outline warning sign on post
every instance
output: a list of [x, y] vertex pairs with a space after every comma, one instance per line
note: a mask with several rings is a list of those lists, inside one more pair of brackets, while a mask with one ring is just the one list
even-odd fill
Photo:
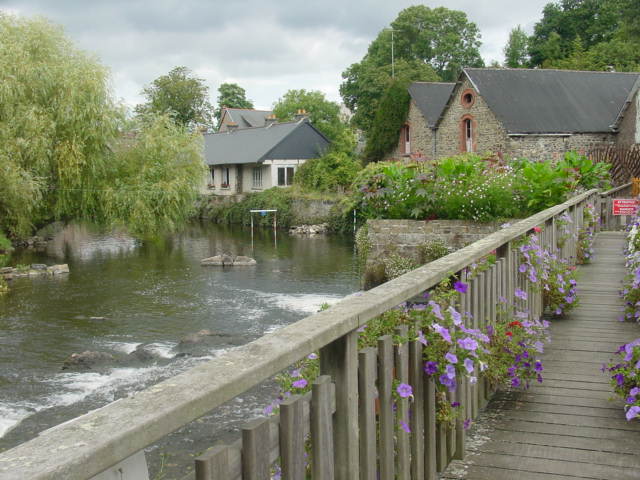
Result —
[[634, 199], [613, 199], [613, 215], [636, 215], [638, 208], [638, 200]]

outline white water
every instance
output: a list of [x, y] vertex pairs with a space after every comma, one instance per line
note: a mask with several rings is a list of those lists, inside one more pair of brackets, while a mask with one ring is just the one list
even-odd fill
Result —
[[[28, 417], [45, 409], [69, 406], [87, 400], [101, 404], [114, 401], [117, 396], [127, 395], [140, 390], [153, 383], [180, 373], [197, 364], [212, 359], [229, 350], [218, 348], [212, 350], [210, 355], [198, 357], [186, 357], [178, 359], [167, 365], [154, 365], [143, 367], [121, 367], [102, 372], [91, 371], [85, 372], [62, 372], [45, 381], [58, 393], [38, 400], [33, 404], [27, 405], [5, 404], [0, 402], [0, 439]], [[256, 299], [267, 306], [309, 315], [319, 311], [323, 304], [335, 304], [344, 297], [336, 295], [269, 293], [246, 289], [243, 293]], [[131, 354], [142, 342], [122, 342], [107, 340], [97, 341], [98, 349], [123, 354]], [[156, 342], [145, 345], [146, 349], [163, 360], [173, 358], [176, 353], [177, 342]], [[264, 309], [259, 307], [246, 309], [242, 311], [245, 317], [256, 318], [262, 317]], [[262, 333], [271, 333], [285, 326], [285, 323], [276, 323], [267, 327]]]

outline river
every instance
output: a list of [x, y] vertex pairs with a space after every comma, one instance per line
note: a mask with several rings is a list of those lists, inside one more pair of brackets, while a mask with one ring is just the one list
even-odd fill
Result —
[[[360, 288], [351, 239], [336, 236], [292, 237], [281, 231], [257, 230], [252, 240], [249, 229], [194, 223], [180, 232], [152, 242], [139, 242], [123, 232], [101, 233], [88, 226], [70, 225], [55, 235], [45, 252], [17, 251], [10, 265], [38, 263], [69, 265], [70, 274], [52, 277], [15, 279], [11, 282], [9, 294], [0, 298], [0, 452], [36, 436], [39, 432], [162, 380], [317, 311], [323, 302], [332, 303]], [[70, 354], [87, 350], [109, 353], [114, 359], [90, 370], [62, 370], [63, 362]], [[273, 392], [273, 388], [265, 387], [263, 394], [253, 392], [226, 409], [228, 414], [242, 418], [260, 411], [262, 405]], [[229, 268], [200, 266], [200, 259], [222, 252], [255, 257], [258, 266]], [[204, 328], [222, 335], [208, 336], [202, 344], [180, 344], [181, 339]], [[142, 344], [152, 358], [136, 359], [129, 354]], [[157, 478], [170, 478], [156, 472], [166, 467], [153, 466]]]

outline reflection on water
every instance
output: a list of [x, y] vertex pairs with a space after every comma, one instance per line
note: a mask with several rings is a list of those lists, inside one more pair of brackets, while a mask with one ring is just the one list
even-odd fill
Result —
[[[123, 232], [101, 233], [81, 225], [68, 226], [56, 236], [43, 253], [28, 251], [16, 252], [11, 264], [48, 263], [69, 263], [69, 276], [17, 279], [12, 284], [9, 294], [0, 300], [0, 448], [8, 448], [33, 436], [44, 429], [174, 374], [316, 311], [323, 302], [334, 302], [359, 288], [351, 240], [338, 237], [295, 238], [279, 231], [276, 244], [271, 230], [256, 230], [252, 247], [250, 230], [223, 226], [194, 224], [177, 234], [149, 242], [139, 242]], [[88, 350], [110, 353], [114, 360], [91, 371], [61, 371], [61, 364], [70, 354]], [[252, 256], [259, 262], [255, 267], [200, 267], [200, 259], [220, 253]], [[180, 339], [203, 329], [220, 334], [187, 351]], [[131, 355], [141, 345], [150, 354], [142, 359]]]

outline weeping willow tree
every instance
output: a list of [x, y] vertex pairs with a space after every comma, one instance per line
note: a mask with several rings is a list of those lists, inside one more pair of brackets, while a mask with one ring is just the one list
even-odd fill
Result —
[[85, 219], [107, 225], [123, 224], [140, 235], [179, 225], [189, 214], [203, 178], [200, 138], [162, 117], [147, 118], [136, 135], [123, 136], [124, 110], [114, 102], [109, 87], [109, 72], [96, 59], [73, 46], [60, 28], [42, 19], [26, 19], [0, 13], [0, 229], [13, 236], [27, 235], [35, 226], [53, 219]]

